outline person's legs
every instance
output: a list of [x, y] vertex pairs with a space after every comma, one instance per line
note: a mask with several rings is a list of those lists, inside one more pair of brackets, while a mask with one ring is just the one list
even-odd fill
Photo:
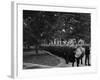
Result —
[[81, 64], [83, 64], [83, 58], [81, 58]]
[[79, 58], [76, 59], [77, 63], [77, 67], [79, 67]]
[[90, 66], [90, 61], [89, 54], [87, 58], [88, 62], [88, 66]]
[[87, 59], [88, 59], [87, 55], [85, 55], [85, 65], [87, 65]]
[[72, 67], [74, 67], [74, 62], [72, 62]]
[[75, 59], [74, 52], [71, 56], [72, 67], [73, 66], [74, 68]]

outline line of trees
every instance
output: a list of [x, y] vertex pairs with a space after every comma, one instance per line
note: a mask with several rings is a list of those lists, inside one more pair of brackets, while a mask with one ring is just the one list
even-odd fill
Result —
[[46, 40], [48, 43], [51, 39], [52, 40], [56, 38], [63, 40], [67, 40], [71, 38], [75, 38], [79, 39], [79, 38], [83, 39], [88, 43], [90, 43], [90, 38], [91, 40], [90, 33], [91, 19], [91, 15], [88, 13], [73, 13], [59, 12], [55, 12], [39, 11], [30, 11], [24, 10], [23, 13], [23, 41], [26, 46], [34, 45], [35, 47], [36, 53], [38, 53], [38, 48], [42, 41], [42, 40]]

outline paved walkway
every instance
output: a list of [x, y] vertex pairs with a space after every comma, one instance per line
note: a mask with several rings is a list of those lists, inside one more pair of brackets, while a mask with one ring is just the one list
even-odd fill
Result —
[[[45, 65], [37, 64], [26, 62], [24, 60], [23, 67], [24, 65], [24, 69], [37, 68], [43, 68], [56, 67], [60, 65], [65, 64], [65, 60], [59, 57], [54, 55], [47, 51], [42, 51], [46, 54], [48, 54], [56, 59], [58, 59], [60, 63], [59, 62], [57, 66], [51, 66]], [[32, 55], [32, 52], [31, 52], [27, 55], [25, 56], [29, 56], [29, 54]], [[42, 55], [42, 54], [41, 53], [41, 55]]]
[[[72, 63], [70, 63], [66, 64], [65, 60], [62, 58], [52, 54], [50, 52], [46, 51], [45, 50], [46, 53], [55, 57], [60, 60], [60, 63], [58, 65], [54, 66], [43, 65], [39, 64], [27, 63], [24, 62], [23, 65], [24, 65], [24, 69], [28, 69], [39, 68], [46, 68], [59, 67], [72, 67]], [[83, 64], [80, 65], [80, 67], [83, 66], [85, 66], [84, 63], [85, 58], [83, 58]], [[74, 65], [75, 65], [76, 68], [76, 61]]]

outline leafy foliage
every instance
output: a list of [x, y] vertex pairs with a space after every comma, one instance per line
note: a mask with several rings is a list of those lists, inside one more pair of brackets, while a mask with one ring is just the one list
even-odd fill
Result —
[[24, 10], [23, 13], [23, 38], [24, 42], [26, 42], [33, 45], [33, 44], [38, 45], [40, 44], [42, 40], [46, 40], [47, 41], [57, 38], [63, 39], [67, 40], [71, 38], [81, 38], [85, 40], [86, 40], [87, 43], [90, 43], [90, 29], [91, 23], [90, 19], [91, 21], [90, 13], [75, 13], [59, 12], [55, 12], [39, 11], [30, 11]]

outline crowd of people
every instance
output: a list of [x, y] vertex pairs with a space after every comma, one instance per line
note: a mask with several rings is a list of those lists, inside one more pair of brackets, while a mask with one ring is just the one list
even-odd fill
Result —
[[[89, 66], [90, 66], [90, 47], [89, 46], [85, 46], [79, 45], [75, 48], [72, 48], [69, 52], [70, 55], [67, 54], [69, 53], [65, 54], [65, 57], [66, 63], [67, 65], [69, 61], [72, 62], [72, 65], [73, 67], [76, 61], [77, 67], [79, 67], [81, 63], [82, 65], [84, 60], [84, 65]], [[86, 59], [83, 59], [84, 58]]]
[[43, 47], [43, 50], [49, 51], [50, 52], [55, 55], [56, 55], [65, 59], [66, 63], [67, 64], [71, 62], [73, 67], [74, 65], [75, 67], [75, 63], [76, 63], [78, 68], [80, 65], [80, 64], [88, 66], [92, 65], [90, 63], [90, 45], [86, 45], [84, 41], [80, 39], [81, 40], [76, 41], [78, 42], [74, 41], [70, 41], [70, 45], [71, 43], [75, 46], [47, 46]]

